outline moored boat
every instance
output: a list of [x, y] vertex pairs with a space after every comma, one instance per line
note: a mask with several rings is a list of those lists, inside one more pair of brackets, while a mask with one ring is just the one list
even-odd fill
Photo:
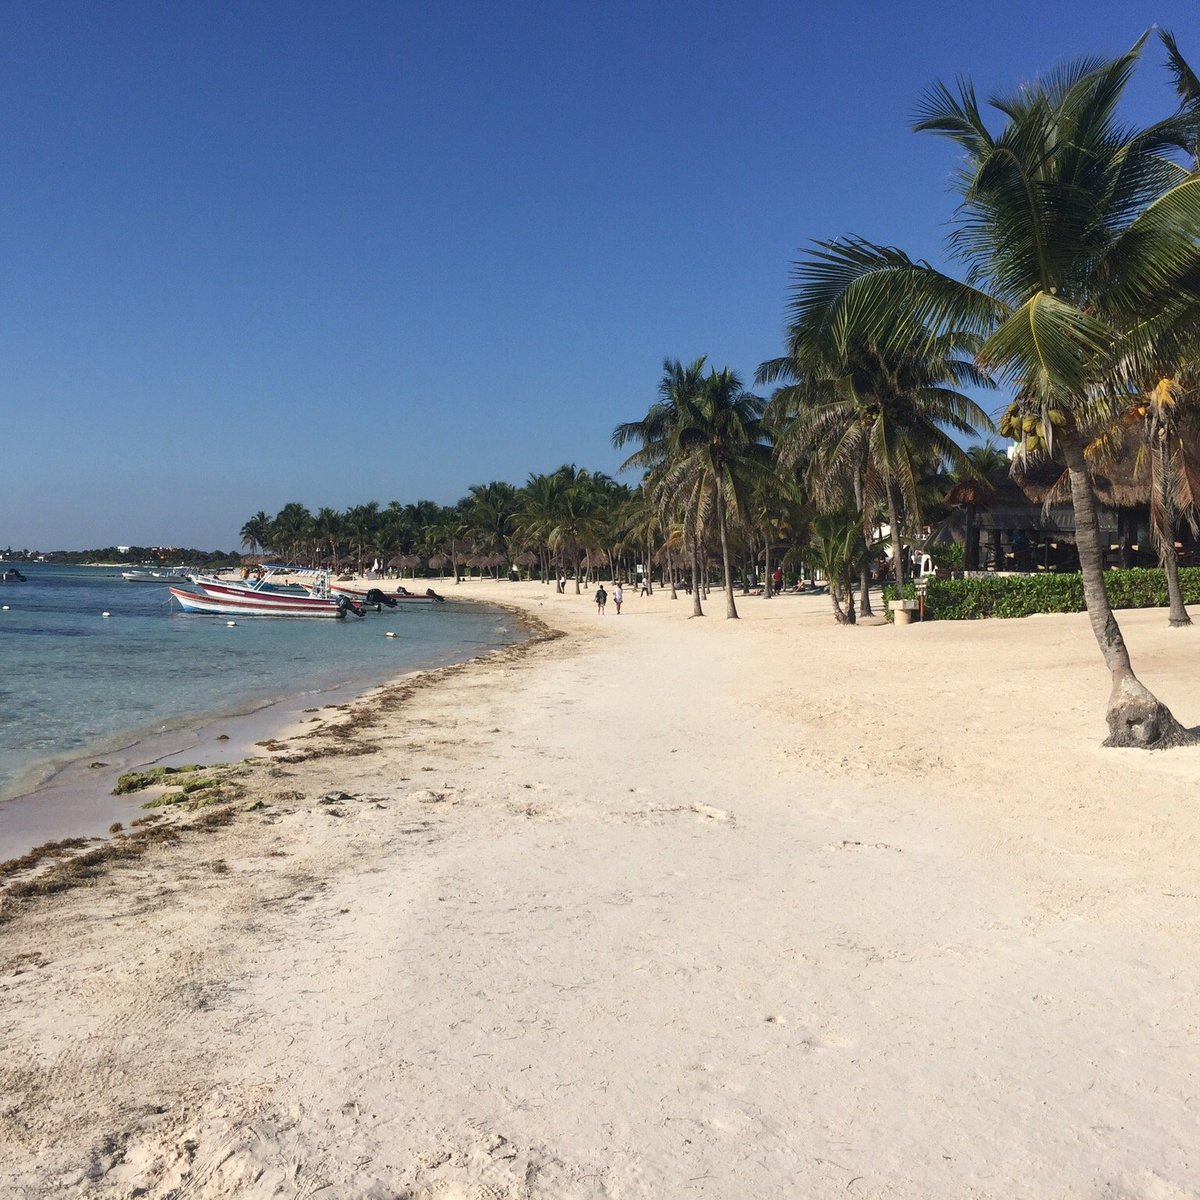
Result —
[[0, 582], [7, 583], [27, 582], [27, 578], [15, 567], [4, 570], [0, 577]]
[[349, 612], [362, 616], [362, 607], [343, 597], [324, 597], [270, 593], [232, 592], [225, 594], [210, 594], [202, 590], [171, 587], [170, 594], [185, 612], [225, 616], [272, 616], [342, 618]]
[[182, 568], [157, 569], [135, 568], [121, 573], [123, 580], [128, 582], [147, 583], [163, 585], [173, 583], [186, 583], [189, 579], [186, 569]]
[[[377, 588], [367, 589], [340, 584], [332, 584], [329, 589], [332, 594], [345, 596], [362, 603], [374, 604], [380, 602], [377, 597], [382, 596], [382, 602], [390, 607], [402, 604], [434, 604], [445, 603], [446, 598], [437, 593], [431, 587], [423, 594], [411, 592], [400, 585], [395, 592], [387, 592]], [[371, 599], [373, 593], [377, 598]]]

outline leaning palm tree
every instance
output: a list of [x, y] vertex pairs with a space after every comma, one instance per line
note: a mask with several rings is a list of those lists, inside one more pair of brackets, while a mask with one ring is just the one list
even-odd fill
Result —
[[1187, 520], [1195, 532], [1197, 508], [1200, 504], [1200, 386], [1196, 380], [1181, 373], [1162, 378], [1124, 414], [1126, 424], [1140, 431], [1139, 459], [1147, 460], [1150, 485], [1150, 531], [1166, 576], [1169, 601], [1169, 626], [1181, 627], [1193, 624], [1184, 605], [1175, 540], [1180, 521]]
[[1107, 746], [1163, 747], [1196, 740], [1138, 680], [1104, 587], [1099, 527], [1087, 459], [1088, 447], [1113, 424], [1121, 388], [1158, 362], [1179, 327], [1195, 328], [1196, 279], [1200, 277], [1200, 176], [1188, 152], [1195, 143], [1195, 115], [1185, 111], [1142, 130], [1123, 127], [1116, 112], [1145, 40], [1111, 62], [1085, 58], [990, 104], [1000, 115], [999, 129], [990, 129], [970, 82], [932, 88], [922, 103], [916, 128], [949, 137], [964, 156], [956, 184], [961, 200], [950, 245], [968, 266], [965, 286], [894, 251], [879, 251], [861, 275], [856, 302], [893, 311], [897, 302], [925, 323], [949, 316], [972, 319], [987, 333], [979, 359], [1014, 387], [1018, 413], [1033, 424], [1028, 437], [1061, 457], [1069, 477], [1085, 600], [1093, 630], [1112, 678]]

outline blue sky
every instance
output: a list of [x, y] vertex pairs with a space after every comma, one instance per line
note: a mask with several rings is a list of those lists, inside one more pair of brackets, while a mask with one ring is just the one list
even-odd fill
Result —
[[[1191, 61], [1200, 62], [1194, 0], [953, 5], [934, 2], [489, 4], [439, 3], [15, 3], [5, 7], [0, 42], [0, 205], [0, 413], [0, 547], [81, 548], [126, 542], [236, 548], [240, 526], [257, 509], [457, 498], [475, 481], [512, 480], [567, 462], [614, 471], [611, 428], [646, 411], [666, 356], [709, 358], [751, 377], [758, 362], [779, 353], [790, 265], [807, 240], [856, 232], [942, 263], [954, 155], [948, 143], [907, 132], [914, 103], [932, 80], [969, 74], [981, 92], [1004, 91], [1077, 53], [1118, 54], [1153, 22], [1174, 30]], [[1129, 94], [1131, 119], [1163, 114], [1173, 99], [1154, 43]]]

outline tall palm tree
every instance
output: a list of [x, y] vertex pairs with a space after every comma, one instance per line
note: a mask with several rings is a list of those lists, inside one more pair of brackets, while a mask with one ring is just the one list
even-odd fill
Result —
[[[898, 591], [903, 592], [905, 573], [903, 550], [905, 517], [912, 526], [920, 521], [919, 483], [931, 464], [949, 465], [963, 471], [971, 470], [970, 458], [947, 430], [967, 436], [992, 426], [987, 414], [958, 387], [987, 387], [988, 381], [969, 358], [979, 339], [958, 328], [940, 329], [917, 326], [901, 307], [885, 323], [877, 312], [856, 310], [846, 294], [857, 276], [857, 245], [822, 244], [797, 266], [788, 357], [762, 365], [760, 378], [790, 374], [800, 382], [777, 391], [772, 403], [785, 407], [790, 419], [782, 420], [779, 441], [785, 462], [806, 456], [816, 497], [828, 509], [837, 510], [850, 490], [862, 518], [865, 542], [870, 540], [876, 501], [887, 506]], [[835, 277], [841, 286], [829, 287]]]
[[336, 567], [338, 559], [338, 547], [342, 536], [343, 522], [342, 516], [337, 510], [330, 507], [321, 507], [313, 517], [314, 533], [320, 544], [319, 551], [327, 546], [334, 566]]
[[1136, 379], [1160, 361], [1174, 331], [1194, 325], [1200, 262], [1200, 177], [1190, 153], [1195, 144], [1195, 114], [1184, 111], [1148, 127], [1131, 130], [1119, 122], [1116, 110], [1140, 54], [1144, 38], [1128, 53], [1109, 62], [1084, 58], [991, 103], [1001, 119], [995, 132], [987, 125], [971, 83], [935, 86], [924, 98], [916, 128], [952, 139], [963, 158], [956, 184], [961, 199], [950, 247], [968, 265], [965, 285], [892, 252], [880, 253], [858, 281], [857, 303], [893, 311], [898, 303], [927, 324], [955, 313], [988, 333], [978, 357], [1016, 390], [1018, 410], [1035, 422], [1035, 433], [1064, 462], [1069, 477], [1084, 592], [1091, 624], [1113, 682], [1107, 710], [1108, 746], [1160, 747], [1196, 741], [1139, 681], [1105, 591], [1096, 501], [1088, 472], [1087, 448], [1113, 424], [1123, 380]]
[[730, 559], [729, 528], [731, 519], [745, 523], [750, 511], [749, 486], [756, 473], [764, 471], [769, 454], [763, 426], [763, 400], [745, 390], [739, 375], [728, 367], [708, 373], [698, 394], [688, 399], [680, 408], [669, 438], [670, 450], [663, 478], [664, 491], [689, 495], [699, 516], [700, 530], [708, 513], [715, 514], [722, 557], [727, 619], [738, 619]]
[[363, 574], [366, 546], [373, 536], [378, 523], [379, 513], [379, 505], [377, 501], [372, 501], [366, 504], [351, 507], [344, 515], [345, 528], [355, 547], [357, 571]]
[[671, 438], [686, 405], [693, 402], [703, 387], [706, 358], [701, 356], [688, 365], [677, 359], [664, 358], [663, 371], [658, 388], [658, 399], [650, 406], [643, 420], [618, 424], [612, 436], [613, 446], [620, 448], [633, 444], [638, 445], [621, 466], [621, 470], [638, 468], [647, 472], [644, 486], [647, 494], [663, 516], [664, 525], [678, 517], [682, 527], [684, 541], [691, 559], [693, 606], [693, 617], [703, 616], [700, 584], [698, 502], [664, 487], [664, 480], [673, 450]]
[[308, 509], [298, 502], [290, 502], [283, 507], [271, 523], [269, 538], [271, 549], [292, 562], [299, 562], [303, 556], [305, 547], [312, 538], [312, 518]]

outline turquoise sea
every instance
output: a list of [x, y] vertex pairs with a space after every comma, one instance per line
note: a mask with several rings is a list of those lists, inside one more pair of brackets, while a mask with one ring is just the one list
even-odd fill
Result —
[[252, 712], [280, 698], [327, 692], [364, 689], [408, 671], [462, 661], [521, 637], [505, 611], [473, 604], [425, 606], [333, 621], [278, 618], [243, 618], [231, 629], [224, 618], [182, 614], [164, 586], [124, 582], [118, 569], [17, 564], [29, 582], [0, 585], [0, 683], [0, 801], [30, 791], [68, 763], [129, 746], [166, 730], [186, 728], [208, 719]]

